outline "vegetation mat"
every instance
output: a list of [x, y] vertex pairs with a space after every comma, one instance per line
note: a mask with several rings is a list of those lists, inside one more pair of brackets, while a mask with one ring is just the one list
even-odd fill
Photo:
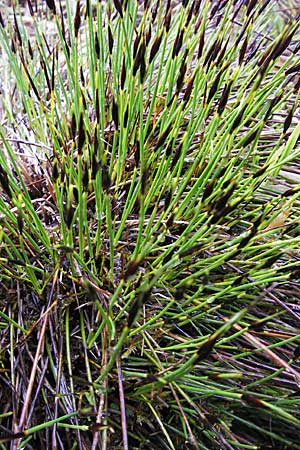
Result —
[[46, 0], [46, 4], [30, 3], [1, 8], [0, 23], [1, 84], [0, 123], [0, 379], [0, 449], [200, 449], [299, 450], [300, 408], [300, 352], [299, 155], [299, 111], [300, 65], [299, 12], [296, 6], [281, 16], [278, 3], [267, 0], [202, 1], [122, 0], [74, 3]]

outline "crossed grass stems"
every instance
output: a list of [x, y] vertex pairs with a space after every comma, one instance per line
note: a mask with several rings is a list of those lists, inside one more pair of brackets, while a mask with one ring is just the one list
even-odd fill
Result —
[[24, 24], [19, 6], [13, 7], [11, 19], [1, 14], [1, 53], [7, 57], [7, 84], [2, 94], [0, 171], [1, 255], [1, 405], [2, 448], [132, 448], [171, 449], [184, 448], [213, 449], [300, 448], [296, 434], [299, 427], [299, 320], [298, 189], [297, 180], [300, 126], [298, 122], [299, 76], [298, 18], [282, 25], [280, 33], [272, 36], [273, 1], [208, 2], [115, 1], [92, 4], [62, 4], [49, 0], [43, 13], [28, 3], [32, 22]]

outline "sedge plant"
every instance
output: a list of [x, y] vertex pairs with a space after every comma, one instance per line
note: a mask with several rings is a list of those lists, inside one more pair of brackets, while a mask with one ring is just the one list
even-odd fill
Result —
[[1, 69], [0, 178], [0, 294], [1, 376], [0, 448], [91, 449], [202, 449], [299, 449], [300, 405], [299, 330], [299, 135], [299, 19], [293, 15], [272, 28], [275, 1], [198, 1], [127, 0], [62, 2], [51, 0], [39, 6], [27, 0], [27, 9], [15, 4], [0, 16]]

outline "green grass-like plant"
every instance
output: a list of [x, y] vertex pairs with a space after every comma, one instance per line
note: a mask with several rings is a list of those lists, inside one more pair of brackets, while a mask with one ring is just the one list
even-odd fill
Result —
[[0, 305], [1, 449], [182, 449], [299, 449], [300, 408], [299, 325], [299, 155], [299, 21], [297, 17], [272, 28], [275, 1], [189, 1], [135, 0], [64, 3], [46, 0], [47, 6], [36, 8], [28, 1], [29, 18], [18, 4], [0, 16], [0, 42], [2, 81], [0, 139]]

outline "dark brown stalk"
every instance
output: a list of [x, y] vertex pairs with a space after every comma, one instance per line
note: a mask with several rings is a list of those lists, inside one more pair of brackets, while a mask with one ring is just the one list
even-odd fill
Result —
[[251, 133], [249, 135], [245, 140], [244, 142], [243, 140], [242, 146], [245, 147], [253, 142], [260, 133], [261, 130], [259, 129], [257, 130], [255, 130]]
[[264, 122], [266, 122], [272, 113], [273, 108], [274, 108], [281, 99], [282, 97], [282, 93], [280, 93], [280, 94], [276, 96], [272, 99], [271, 98], [270, 104], [267, 110], [264, 118]]
[[135, 76], [139, 68], [143, 68], [145, 72], [145, 56], [146, 48], [145, 44], [143, 40], [141, 40], [134, 60], [133, 71], [133, 75]]
[[229, 96], [233, 82], [233, 80], [230, 80], [226, 86], [224, 88], [221, 97], [219, 101], [218, 110], [218, 114], [221, 115], [226, 107]]
[[242, 108], [240, 112], [238, 114], [234, 121], [232, 126], [230, 130], [230, 134], [231, 133], [241, 124], [243, 117], [245, 111], [248, 106], [246, 103]]
[[252, 395], [244, 394], [243, 394], [241, 398], [243, 401], [252, 407], [256, 407], [259, 408], [264, 407], [264, 405], [260, 399]]
[[172, 189], [170, 189], [166, 192], [164, 202], [164, 210], [166, 211], [168, 208], [171, 202], [172, 197], [173, 193]]
[[172, 59], [173, 59], [178, 55], [182, 45], [183, 39], [184, 29], [180, 30], [179, 30], [175, 39], [173, 46], [172, 55]]
[[123, 11], [121, 2], [118, 0], [113, 0], [114, 2], [115, 7], [117, 11], [121, 17], [122, 19], [123, 17]]
[[81, 17], [80, 8], [81, 8], [80, 4], [80, 0], [77, 0], [75, 16], [74, 21], [74, 30], [75, 38], [79, 37], [78, 36], [79, 30], [81, 23]]
[[81, 154], [85, 141], [86, 137], [84, 123], [83, 117], [83, 113], [81, 111], [80, 115], [78, 127], [78, 134], [77, 149], [79, 154]]
[[219, 84], [221, 76], [223, 72], [221, 71], [219, 71], [219, 72], [216, 76], [214, 81], [209, 91], [207, 98], [207, 103], [210, 103], [211, 99], [212, 100], [218, 89]]
[[258, 2], [257, 0], [250, 0], [248, 6], [246, 13], [247, 16], [249, 16], [253, 11]]
[[11, 190], [9, 184], [8, 175], [0, 163], [0, 183], [2, 187], [3, 190], [10, 199], [12, 199], [12, 195]]
[[248, 37], [246, 36], [242, 44], [239, 54], [239, 58], [238, 62], [240, 66], [241, 65], [244, 59], [245, 54], [246, 54], [248, 43]]
[[140, 83], [142, 84], [144, 81], [146, 73], [146, 67], [145, 60], [145, 56], [143, 56], [143, 57], [140, 64]]
[[188, 82], [187, 85], [183, 98], [183, 102], [187, 103], [191, 95], [192, 90], [195, 77], [195, 75], [194, 73]]
[[58, 161], [56, 157], [53, 162], [52, 169], [52, 179], [55, 184], [58, 181], [59, 177]]
[[100, 112], [99, 95], [99, 91], [97, 87], [96, 91], [95, 102], [95, 112], [96, 118], [98, 125], [100, 122]]
[[172, 16], [171, 11], [170, 9], [166, 14], [164, 21], [164, 26], [167, 34], [169, 32], [171, 24], [171, 20]]
[[153, 42], [150, 52], [149, 59], [149, 63], [150, 65], [159, 49], [162, 40], [163, 34], [163, 32], [159, 32], [161, 33], [155, 38], [154, 44]]
[[48, 7], [53, 13], [55, 16], [56, 14], [56, 10], [55, 1], [53, 0], [46, 0], [46, 3]]
[[100, 56], [100, 48], [98, 34], [95, 30], [95, 40], [94, 38], [95, 44], [95, 51], [97, 59], [99, 60]]
[[158, 140], [156, 145], [157, 149], [162, 146], [165, 142], [171, 130], [172, 130], [173, 124], [169, 124], [169, 125], [165, 130], [160, 136]]
[[113, 37], [110, 25], [108, 25], [108, 41], [109, 53], [112, 54], [113, 47], [114, 43]]
[[176, 83], [176, 89], [178, 93], [182, 87], [184, 79], [186, 72], [187, 66], [186, 62], [186, 58], [188, 51], [187, 49], [182, 59], [181, 65], [179, 70], [179, 74]]
[[32, 89], [34, 93], [39, 101], [41, 100], [41, 98], [37, 89], [31, 76], [29, 72], [25, 61], [23, 57], [21, 56], [20, 58], [22, 62], [23, 66], [27, 76]]
[[222, 47], [218, 56], [215, 63], [217, 65], [215, 66], [220, 66], [225, 54], [229, 41], [230, 37], [229, 36], [225, 43]]
[[2, 28], [5, 28], [5, 22], [1, 13], [1, 10], [0, 12], [0, 26], [1, 24]]
[[20, 46], [22, 47], [22, 39], [18, 24], [16, 17], [15, 10], [13, 14], [14, 16], [14, 28], [16, 35], [18, 41]]
[[52, 65], [51, 82], [51, 89], [52, 93], [54, 91], [55, 81], [55, 54], [56, 52], [56, 56], [58, 55], [58, 51], [56, 51], [55, 53], [55, 49], [53, 53]]
[[216, 337], [212, 338], [209, 338], [205, 343], [200, 346], [197, 352], [197, 356], [198, 356], [197, 362], [204, 360], [207, 358], [213, 349], [216, 343]]
[[127, 106], [123, 115], [123, 125], [125, 129], [127, 128], [129, 115], [128, 106]]
[[147, 169], [145, 169], [142, 171], [141, 180], [141, 194], [144, 195], [145, 195], [146, 188], [147, 182], [147, 181], [149, 174]]
[[179, 159], [182, 149], [183, 144], [181, 143], [177, 148], [172, 159], [171, 168], [172, 170], [175, 167]]
[[43, 70], [45, 77], [46, 83], [50, 94], [51, 92], [51, 84], [48, 72], [47, 67], [41, 55], [41, 61], [40, 59], [41, 66]]
[[294, 113], [297, 106], [296, 101], [291, 108], [285, 119], [283, 129], [283, 133], [286, 134], [286, 133], [290, 127], [290, 125], [291, 125]]
[[200, 35], [199, 41], [198, 48], [197, 58], [200, 59], [202, 55], [204, 47], [205, 34], [205, 30], [203, 30]]
[[109, 192], [109, 189], [111, 184], [111, 180], [108, 168], [106, 165], [102, 167], [102, 186], [103, 190], [107, 193]]
[[219, 40], [217, 38], [216, 42], [214, 42], [208, 50], [203, 64], [205, 67], [206, 65], [209, 67], [211, 63], [211, 62], [215, 60], [221, 48], [221, 44]]
[[114, 98], [112, 101], [112, 116], [115, 126], [116, 130], [118, 130], [119, 126], [119, 118], [118, 105]]
[[215, 181], [215, 179], [209, 182], [208, 182], [204, 190], [202, 195], [202, 199], [201, 201], [203, 202], [212, 194], [215, 184], [216, 179]]
[[137, 299], [134, 301], [129, 311], [127, 320], [127, 324], [128, 328], [131, 328], [134, 324], [137, 319], [143, 304], [142, 301], [142, 296], [140, 295], [138, 295]]

